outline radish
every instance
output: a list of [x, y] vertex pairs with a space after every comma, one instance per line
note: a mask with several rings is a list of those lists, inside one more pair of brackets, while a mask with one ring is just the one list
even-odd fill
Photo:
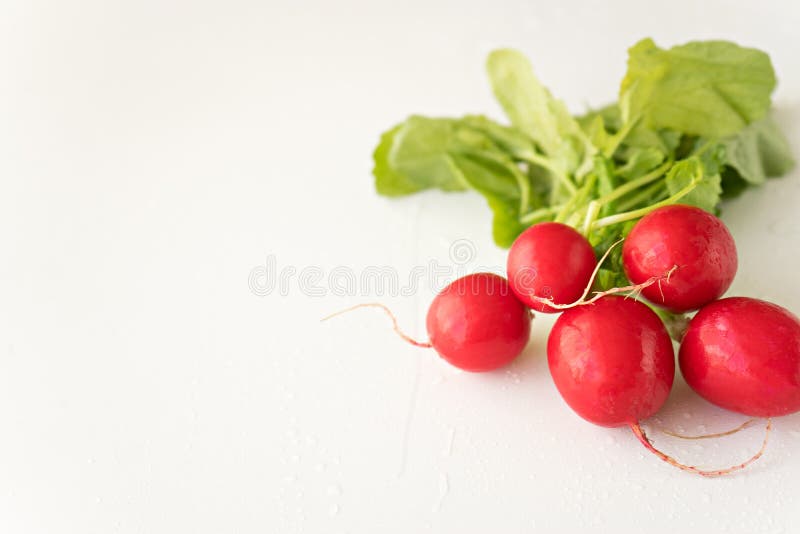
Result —
[[717, 217], [696, 207], [681, 205], [671, 205], [656, 209], [641, 219], [634, 227], [623, 244], [623, 264], [626, 275], [636, 285], [654, 277], [660, 276], [674, 268], [675, 272], [662, 282], [643, 289], [643, 295], [652, 302], [678, 313], [694, 310], [722, 296], [732, 282], [737, 269], [737, 255], [734, 240], [727, 228]]
[[507, 265], [508, 280], [514, 292], [521, 301], [533, 309], [547, 313], [555, 313], [561, 310], [544, 303], [541, 299], [552, 299], [552, 304], [567, 305], [579, 299], [589, 283], [597, 262], [593, 249], [585, 237], [569, 226], [560, 223], [548, 222], [534, 225], [523, 232], [514, 242], [508, 254]]
[[786, 415], [800, 410], [800, 320], [785, 308], [761, 300], [743, 297], [733, 297], [717, 301], [703, 307], [691, 321], [681, 344], [679, 360], [682, 373], [688, 385], [705, 399], [721, 407], [750, 416], [768, 417]]
[[494, 370], [511, 362], [522, 352], [529, 340], [532, 316], [530, 310], [516, 298], [505, 278], [491, 273], [478, 273], [465, 276], [448, 285], [435, 297], [428, 310], [426, 322], [430, 342], [420, 342], [410, 337], [400, 330], [395, 317], [387, 307], [379, 303], [368, 303], [360, 304], [325, 317], [323, 321], [338, 315], [363, 307], [377, 307], [385, 311], [392, 320], [395, 332], [406, 341], [415, 346], [434, 349], [440, 356], [454, 366], [467, 371], [480, 372]]
[[458, 368], [474, 372], [489, 371], [506, 365], [518, 356], [529, 342], [531, 315], [529, 309], [511, 292], [507, 279], [491, 273], [478, 273], [465, 276], [452, 283], [436, 296], [428, 310], [426, 325], [431, 345], [441, 357]]
[[653, 415], [665, 402], [672, 386], [675, 368], [672, 342], [664, 326], [656, 314], [645, 305], [635, 300], [616, 296], [606, 296], [589, 305], [574, 307], [564, 312], [555, 323], [548, 339], [547, 352], [550, 371], [557, 388], [569, 406], [579, 415], [590, 422], [607, 427], [630, 426]]
[[[670, 337], [658, 316], [644, 304], [635, 300], [616, 296], [604, 296], [592, 304], [576, 306], [565, 311], [557, 320], [549, 336], [547, 348], [549, 368], [557, 389], [567, 403], [579, 416], [597, 425], [609, 427], [628, 426], [640, 442], [651, 452], [669, 464], [684, 470], [705, 476], [719, 476], [741, 469], [758, 459], [764, 452], [772, 422], [767, 422], [767, 434], [760, 450], [748, 460], [736, 466], [718, 470], [704, 470], [681, 463], [654, 447], [639, 423], [658, 411], [667, 399], [674, 379], [674, 353]], [[696, 439], [723, 436], [744, 428], [749, 422], [730, 432], [687, 438]]]

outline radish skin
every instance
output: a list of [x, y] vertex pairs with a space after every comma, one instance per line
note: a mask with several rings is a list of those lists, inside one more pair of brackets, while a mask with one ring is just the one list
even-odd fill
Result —
[[655, 276], [659, 276], [677, 266], [669, 279], [644, 289], [643, 294], [648, 300], [673, 312], [681, 313], [697, 309], [723, 295], [734, 279], [738, 263], [736, 247], [732, 236], [721, 220], [711, 214], [693, 206], [671, 205], [657, 209], [644, 217], [636, 224], [627, 237], [623, 246], [623, 264], [626, 275], [635, 284], [639, 284]]
[[507, 365], [521, 353], [527, 344], [530, 336], [531, 318], [530, 310], [512, 293], [506, 278], [490, 273], [478, 273], [465, 276], [452, 283], [436, 296], [428, 310], [426, 324], [431, 345], [442, 358], [460, 369], [475, 372], [490, 371]]
[[587, 239], [571, 227], [560, 223], [548, 222], [534, 225], [523, 232], [515, 241], [509, 251], [507, 262], [507, 274], [510, 285], [517, 297], [528, 306], [535, 310], [546, 313], [556, 313], [560, 310], [548, 304], [564, 305], [571, 304], [579, 299], [590, 282], [597, 260], [593, 250]]
[[743, 297], [731, 297], [714, 302], [701, 309], [691, 321], [681, 344], [679, 359], [681, 371], [688, 385], [701, 396], [713, 404], [746, 415], [758, 417], [770, 417], [786, 415], [800, 410], [800, 320], [785, 308], [761, 300]]
[[649, 417], [658, 411], [666, 400], [673, 383], [675, 370], [674, 353], [670, 337], [658, 316], [644, 304], [635, 300], [616, 296], [606, 296], [592, 304], [569, 309], [558, 318], [549, 336], [547, 352], [550, 371], [557, 388], [568, 405], [580, 416], [592, 423], [608, 427], [629, 426]]

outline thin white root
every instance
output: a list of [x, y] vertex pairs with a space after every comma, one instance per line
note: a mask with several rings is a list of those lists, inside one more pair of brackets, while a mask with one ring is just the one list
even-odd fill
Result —
[[758, 419], [749, 419], [740, 425], [730, 430], [716, 433], [691, 436], [681, 434], [662, 428], [658, 429], [664, 434], [681, 439], [688, 440], [695, 440], [719, 438], [735, 434], [753, 425]]
[[567, 304], [555, 304], [552, 296], [547, 298], [535, 296], [531, 296], [532, 300], [540, 304], [559, 310], [565, 310], [578, 306], [591, 304], [605, 296], [623, 293], [628, 293], [628, 296], [638, 297], [645, 288], [657, 283], [662, 293], [662, 301], [663, 299], [663, 290], [661, 290], [661, 281], [667, 281], [668, 283], [671, 276], [678, 268], [677, 264], [663, 275], [653, 277], [640, 284], [616, 287], [600, 292], [595, 292], [591, 298], [587, 299], [588, 296], [602, 265], [614, 248], [624, 241], [624, 239], [620, 239], [611, 246], [604, 254], [598, 262], [585, 288], [583, 293], [575, 302]]
[[362, 303], [333, 313], [322, 318], [321, 323], [332, 318], [361, 308], [372, 307], [382, 309], [390, 318], [393, 324], [394, 331], [403, 339], [407, 342], [415, 346], [423, 348], [430, 348], [432, 347], [431, 343], [418, 341], [409, 336], [400, 329], [396, 318], [389, 308], [383, 304], [379, 303]]
[[637, 438], [645, 448], [667, 463], [679, 469], [706, 477], [717, 477], [727, 475], [739, 470], [743, 469], [757, 460], [762, 456], [766, 449], [772, 427], [772, 423], [771, 418], [767, 418], [765, 432], [761, 447], [755, 454], [742, 463], [722, 469], [710, 470], [701, 469], [695, 466], [684, 464], [680, 462], [656, 448], [654, 446], [639, 423], [630, 424], [631, 429]]

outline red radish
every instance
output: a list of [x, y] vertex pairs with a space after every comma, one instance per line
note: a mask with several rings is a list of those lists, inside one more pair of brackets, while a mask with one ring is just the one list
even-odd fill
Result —
[[[557, 388], [569, 406], [581, 417], [597, 425], [611, 427], [628, 426], [644, 447], [664, 461], [680, 469], [708, 477], [724, 475], [743, 468], [758, 459], [766, 448], [771, 422], [767, 422], [767, 431], [761, 449], [745, 462], [728, 468], [716, 470], [704, 470], [681, 463], [654, 447], [639, 423], [657, 412], [666, 400], [673, 382], [675, 366], [672, 342], [662, 322], [652, 310], [638, 301], [617, 296], [604, 296], [592, 304], [577, 306], [566, 311], [558, 318], [549, 336], [547, 349], [550, 371]], [[693, 437], [679, 436], [688, 439], [701, 439], [729, 435], [751, 424], [747, 422], [736, 429], [726, 432]]]
[[733, 297], [720, 300], [703, 307], [691, 321], [681, 344], [679, 361], [683, 376], [690, 387], [707, 400], [721, 407], [747, 415], [765, 417], [786, 415], [800, 410], [800, 320], [785, 308], [760, 300], [743, 297]]
[[323, 321], [340, 314], [364, 307], [377, 307], [383, 309], [391, 318], [395, 332], [406, 341], [418, 347], [432, 348], [444, 359], [454, 366], [467, 371], [478, 372], [494, 370], [511, 362], [522, 352], [529, 340], [532, 316], [530, 310], [515, 297], [505, 278], [491, 273], [478, 273], [465, 276], [449, 284], [435, 297], [428, 310], [426, 324], [430, 342], [421, 342], [413, 339], [401, 331], [393, 314], [387, 307], [379, 303], [368, 303], [360, 304], [325, 317]]
[[431, 345], [443, 358], [453, 365], [464, 370], [477, 372], [493, 370], [509, 363], [521, 353], [529, 341], [531, 316], [526, 306], [515, 297], [505, 278], [491, 273], [478, 273], [465, 276], [449, 285], [435, 297], [428, 311], [426, 323]]
[[555, 313], [561, 311], [538, 301], [534, 297], [550, 299], [556, 304], [569, 304], [579, 300], [589, 282], [597, 263], [593, 249], [585, 237], [569, 226], [560, 223], [548, 222], [534, 225], [523, 232], [514, 242], [509, 252], [507, 263], [508, 280], [514, 292], [521, 301], [533, 309], [547, 313]]
[[695, 207], [683, 205], [670, 205], [655, 210], [644, 217], [636, 224], [623, 244], [623, 265], [627, 276], [635, 284], [660, 276], [676, 267], [675, 271], [665, 280], [644, 289], [643, 294], [647, 299], [674, 312], [684, 312], [696, 309], [722, 296], [732, 282], [737, 269], [737, 253], [733, 238], [723, 223], [715, 216]]
[[610, 427], [633, 425], [651, 416], [663, 405], [670, 391], [674, 377], [674, 353], [670, 337], [658, 316], [644, 304], [635, 300], [614, 296], [606, 296], [592, 304], [569, 309], [558, 318], [549, 336], [547, 349], [549, 368], [557, 388], [567, 403], [578, 415], [595, 424]]

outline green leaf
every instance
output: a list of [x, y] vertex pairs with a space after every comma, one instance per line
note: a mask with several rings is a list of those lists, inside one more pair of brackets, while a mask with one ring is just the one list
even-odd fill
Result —
[[[674, 157], [676, 151], [680, 143], [682, 137], [680, 132], [668, 129], [656, 130], [647, 127], [641, 122], [634, 127], [626, 137], [623, 144], [628, 148], [636, 150], [643, 149], [654, 149], [659, 151], [666, 157]], [[622, 155], [627, 158], [631, 156], [628, 152]]]
[[641, 117], [643, 127], [655, 129], [667, 128], [694, 135], [709, 137], [719, 137], [731, 135], [763, 116], [769, 108], [771, 93], [775, 86], [775, 75], [768, 55], [756, 49], [745, 48], [726, 41], [712, 41], [692, 42], [666, 50], [658, 48], [651, 39], [643, 39], [629, 50], [628, 70], [620, 89], [620, 106], [626, 123]]
[[751, 184], [762, 184], [767, 177], [780, 176], [786, 173], [793, 167], [794, 163], [788, 142], [773, 119], [769, 116], [753, 123], [733, 137], [729, 138], [723, 142], [726, 152], [726, 163], [737, 171], [739, 177]]
[[466, 189], [466, 185], [458, 169], [453, 164], [447, 151], [450, 146], [456, 142], [457, 130], [456, 120], [448, 119], [434, 119], [418, 116], [412, 116], [405, 122], [384, 133], [379, 144], [374, 153], [374, 166], [373, 171], [377, 191], [384, 196], [401, 196], [432, 188], [437, 188], [447, 191], [460, 191]]
[[591, 122], [585, 128], [586, 133], [588, 136], [591, 143], [596, 147], [602, 147], [604, 148], [610, 144], [610, 136], [607, 132], [603, 118], [599, 115], [595, 115]]
[[670, 195], [675, 195], [694, 182], [694, 188], [687, 194], [679, 199], [677, 203], [692, 205], [713, 213], [720, 200], [722, 190], [720, 184], [721, 180], [719, 172], [712, 168], [712, 162], [705, 163], [698, 155], [678, 162], [669, 170], [666, 178], [666, 184]]
[[643, 175], [659, 166], [665, 160], [665, 155], [660, 149], [652, 147], [640, 148], [631, 149], [628, 153], [626, 164], [617, 169], [618, 174], [627, 181], [631, 180]]
[[502, 125], [483, 116], [478, 116], [472, 115], [462, 118], [459, 123], [461, 127], [470, 129], [481, 134], [491, 141], [495, 146], [505, 152], [512, 157], [524, 160], [531, 154], [536, 152], [536, 147], [534, 141], [527, 135], [518, 129]]
[[400, 196], [410, 194], [420, 190], [420, 186], [393, 169], [389, 161], [389, 153], [395, 140], [396, 134], [404, 126], [400, 124], [383, 133], [381, 136], [380, 141], [373, 154], [374, 167], [373, 168], [373, 173], [375, 180], [375, 186], [378, 193], [385, 196]]
[[435, 187], [447, 191], [456, 191], [465, 189], [463, 178], [446, 151], [456, 142], [457, 130], [457, 122], [451, 119], [441, 119], [412, 116], [406, 122], [394, 135], [394, 141], [388, 154], [389, 164], [395, 172], [405, 177], [420, 190]]
[[[521, 209], [527, 209], [527, 206], [522, 206], [520, 189], [518, 183], [519, 177], [513, 163], [507, 163], [492, 155], [470, 152], [462, 152], [453, 154], [453, 162], [462, 173], [469, 185], [485, 197], [494, 215], [493, 224], [493, 238], [500, 247], [509, 247], [517, 237], [527, 226], [520, 222]], [[523, 174], [522, 178], [527, 179]]]
[[737, 197], [750, 187], [749, 183], [743, 179], [733, 167], [725, 167], [721, 175], [722, 199], [728, 199]]
[[489, 207], [493, 211], [492, 231], [493, 239], [497, 245], [503, 248], [509, 248], [517, 237], [528, 227], [520, 222], [518, 212], [513, 204], [504, 199], [490, 196], [486, 196]]
[[592, 125], [596, 119], [596, 117], [600, 117], [606, 130], [610, 132], [615, 133], [621, 129], [623, 125], [622, 121], [621, 112], [617, 103], [613, 103], [598, 109], [591, 110], [583, 115], [577, 117], [576, 119], [585, 132], [589, 132]]
[[563, 102], [553, 98], [549, 91], [538, 81], [526, 57], [518, 51], [508, 49], [494, 50], [489, 56], [487, 62], [487, 70], [495, 96], [514, 126], [532, 138], [547, 156], [553, 159], [559, 169], [569, 173], [574, 172], [594, 150], [578, 123], [570, 114]]

